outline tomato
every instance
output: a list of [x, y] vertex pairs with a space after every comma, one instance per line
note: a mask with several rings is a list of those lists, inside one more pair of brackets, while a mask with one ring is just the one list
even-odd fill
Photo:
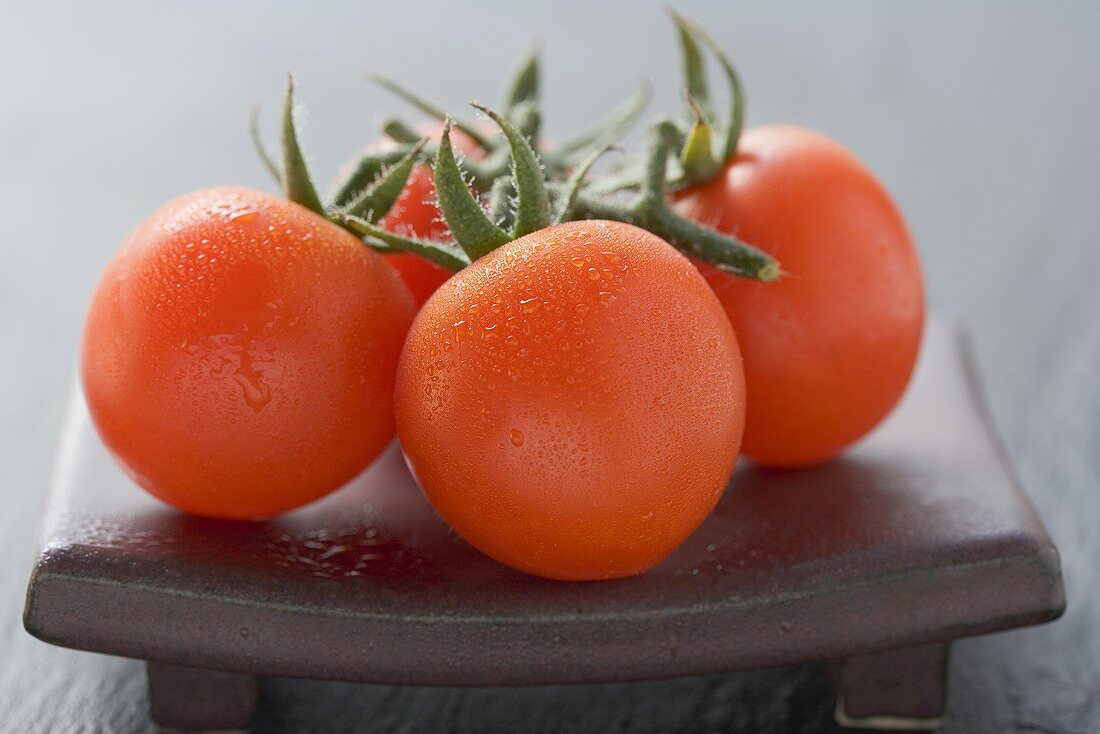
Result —
[[[412, 253], [392, 252], [383, 255], [388, 264], [396, 270], [413, 296], [417, 309], [434, 293], [436, 289], [450, 278], [453, 274], [450, 270]], [[395, 231], [391, 226], [386, 228]]]
[[400, 347], [415, 310], [412, 298], [394, 270], [355, 237], [299, 205], [265, 193], [239, 188], [214, 188], [183, 196], [162, 207], [132, 233], [106, 268], [95, 291], [85, 325], [81, 364], [84, 390], [92, 418], [104, 442], [136, 482], [158, 498], [189, 513], [222, 518], [259, 518], [295, 508], [338, 488], [370, 463], [393, 437], [392, 390]]
[[[392, 208], [379, 224], [388, 230], [432, 240], [451, 240], [451, 235], [435, 202], [434, 182], [431, 168], [423, 163], [414, 168], [404, 189]], [[405, 253], [392, 253], [384, 256], [400, 274], [414, 296], [418, 307], [444, 282], [454, 275], [451, 271], [416, 255]], [[472, 157], [481, 157], [483, 151], [473, 139], [458, 130], [453, 130], [451, 136], [452, 144], [457, 152]], [[442, 124], [430, 124], [422, 127], [419, 132], [437, 141], [442, 133]], [[377, 140], [371, 149], [382, 150], [393, 147], [392, 140]]]
[[491, 557], [514, 568], [553, 579], [582, 580], [630, 576], [651, 568], [682, 542], [714, 508], [737, 457], [744, 422], [744, 383], [737, 341], [718, 300], [689, 261], [661, 239], [637, 227], [616, 222], [582, 221], [559, 225], [525, 236], [492, 252], [454, 276], [425, 303], [412, 326], [398, 368], [395, 397], [398, 434], [412, 470], [434, 507], [463, 538]]
[[776, 283], [751, 282], [699, 265], [728, 313], [743, 352], [749, 399], [743, 451], [765, 466], [807, 466], [828, 460], [875, 427], [897, 403], [908, 382], [918, 352], [925, 310], [919, 259], [901, 215], [882, 185], [848, 150], [818, 133], [793, 127], [771, 126], [749, 130], [742, 137], [736, 158], [716, 180], [678, 194], [676, 206], [679, 213], [746, 240], [779, 258], [784, 274]]

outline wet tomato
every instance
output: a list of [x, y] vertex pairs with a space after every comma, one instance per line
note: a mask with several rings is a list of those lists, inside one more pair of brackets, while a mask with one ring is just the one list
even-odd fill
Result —
[[292, 509], [336, 489], [369, 464], [393, 436], [392, 389], [401, 343], [414, 314], [413, 300], [395, 271], [353, 236], [297, 204], [261, 192], [237, 188], [216, 188], [189, 194], [166, 204], [130, 235], [105, 270], [93, 296], [83, 335], [81, 373], [91, 417], [108, 447], [138, 483], [163, 501], [194, 514], [225, 518], [257, 518]]
[[681, 543], [714, 508], [737, 457], [743, 427], [745, 390], [738, 343], [718, 300], [690, 262], [660, 238], [628, 224], [588, 221], [559, 225], [528, 235], [489, 253], [448, 281], [424, 304], [411, 329], [399, 365], [395, 395], [398, 433], [410, 465], [429, 499], [444, 518], [466, 541], [500, 562], [533, 574], [564, 580], [606, 579], [639, 574], [656, 564]]
[[748, 405], [743, 452], [764, 465], [787, 466], [810, 465], [828, 460], [876, 426], [893, 409], [907, 385], [919, 348], [924, 310], [922, 278], [917, 254], [900, 212], [880, 183], [849, 151], [819, 133], [793, 127], [773, 126], [748, 130], [742, 137], [736, 158], [717, 179], [676, 196], [678, 212], [746, 240], [778, 258], [785, 274], [775, 283], [761, 283], [735, 278], [706, 265], [699, 265], [729, 315], [744, 355]]

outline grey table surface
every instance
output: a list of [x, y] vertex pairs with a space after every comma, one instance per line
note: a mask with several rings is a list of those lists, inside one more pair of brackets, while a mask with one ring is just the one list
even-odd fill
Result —
[[[643, 75], [657, 87], [654, 109], [676, 110], [678, 65], [672, 32], [657, 2], [460, 3], [423, 0], [399, 4], [185, 3], [0, 3], [0, 532], [6, 551], [0, 562], [0, 732], [147, 732], [145, 681], [138, 662], [50, 648], [23, 632], [20, 615], [38, 521], [72, 372], [83, 310], [98, 271], [128, 230], [161, 202], [190, 189], [222, 182], [267, 186], [244, 135], [248, 111], [258, 101], [275, 110], [286, 70], [296, 70], [311, 115], [304, 137], [318, 172], [331, 172], [394, 105], [360, 78], [367, 68], [398, 75], [457, 109], [469, 98], [494, 100], [512, 62], [536, 35], [544, 42], [549, 135], [563, 135], [617, 101]], [[923, 255], [931, 305], [969, 326], [995, 421], [1019, 473], [1062, 552], [1070, 608], [1063, 619], [1048, 626], [960, 642], [952, 661], [948, 732], [1100, 732], [1100, 379], [1100, 206], [1100, 4], [1031, 2], [759, 3], [680, 2], [732, 52], [747, 86], [750, 125], [784, 120], [822, 129], [849, 145], [882, 177], [905, 211]], [[831, 702], [814, 665], [797, 668], [637, 684], [509, 689], [425, 689], [279, 680], [264, 683], [257, 732], [681, 731], [829, 732]]]

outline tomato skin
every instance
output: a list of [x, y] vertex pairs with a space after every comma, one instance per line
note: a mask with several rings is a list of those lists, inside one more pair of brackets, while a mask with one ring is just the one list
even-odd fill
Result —
[[394, 252], [396, 253], [386, 253], [382, 256], [399, 275], [412, 295], [417, 308], [421, 307], [436, 290], [453, 275], [453, 272], [412, 253]]
[[[379, 223], [385, 229], [398, 233], [433, 240], [451, 241], [452, 237], [435, 202], [434, 180], [431, 167], [419, 163], [411, 172], [406, 186], [392, 208]], [[412, 293], [419, 308], [435, 290], [453, 275], [451, 271], [416, 255], [405, 253], [392, 253], [384, 256], [399, 273]], [[452, 131], [451, 140], [455, 150], [460, 154], [472, 157], [482, 157], [483, 151], [473, 139], [456, 129]], [[423, 135], [437, 141], [442, 133], [442, 124], [435, 123], [423, 126], [418, 130]], [[394, 144], [390, 139], [380, 139], [371, 146], [372, 150], [392, 149]]]
[[768, 284], [738, 279], [701, 263], [700, 269], [717, 293], [733, 325], [743, 352], [749, 398], [743, 452], [759, 463], [784, 468], [826, 462], [875, 427], [897, 403], [908, 382], [919, 349], [924, 317], [923, 284], [918, 256], [901, 215], [881, 184], [848, 150], [819, 133], [786, 125], [748, 129], [741, 139], [737, 157], [717, 179], [675, 196], [679, 213], [735, 235], [778, 257], [784, 276]]
[[101, 437], [130, 475], [151, 494], [184, 511], [211, 517], [245, 519], [269, 516], [303, 505], [341, 486], [370, 463], [393, 437], [392, 384], [402, 341], [414, 312], [413, 300], [394, 270], [355, 237], [296, 204], [265, 193], [241, 188], [214, 188], [191, 193], [164, 205], [132, 233], [105, 269], [92, 298], [83, 336], [81, 372], [88, 408]]
[[411, 329], [399, 365], [395, 395], [398, 433], [409, 463], [430, 501], [454, 530], [484, 553], [513, 568], [557, 580], [588, 580], [630, 576], [648, 570], [678, 546], [711, 512], [726, 484], [738, 452], [744, 420], [744, 381], [736, 338], [716, 298], [690, 262], [657, 236], [623, 223], [588, 221], [559, 225], [528, 235], [483, 257], [442, 286], [422, 308]]

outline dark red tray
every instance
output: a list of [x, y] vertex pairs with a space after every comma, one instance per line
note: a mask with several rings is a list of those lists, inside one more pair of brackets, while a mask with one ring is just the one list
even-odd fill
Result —
[[232, 523], [187, 517], [160, 504], [135, 487], [111, 461], [91, 427], [82, 399], [76, 399], [69, 417], [25, 614], [26, 629], [48, 643], [149, 660], [154, 719], [181, 728], [237, 726], [247, 721], [258, 675], [426, 685], [496, 685], [620, 681], [782, 665], [815, 659], [837, 660], [838, 718], [847, 724], [935, 726], [942, 709], [946, 644], [955, 638], [1048, 621], [1062, 613], [1064, 598], [1057, 552], [1005, 464], [980, 402], [966, 350], [955, 328], [935, 320], [929, 327], [917, 375], [902, 405], [882, 427], [843, 459], [814, 470], [773, 472], [742, 463], [716, 511], [687, 543], [654, 570], [635, 579], [597, 583], [552, 583], [509, 570], [468, 547], [437, 518], [408, 474], [396, 445], [351, 485], [317, 504], [267, 523]]

